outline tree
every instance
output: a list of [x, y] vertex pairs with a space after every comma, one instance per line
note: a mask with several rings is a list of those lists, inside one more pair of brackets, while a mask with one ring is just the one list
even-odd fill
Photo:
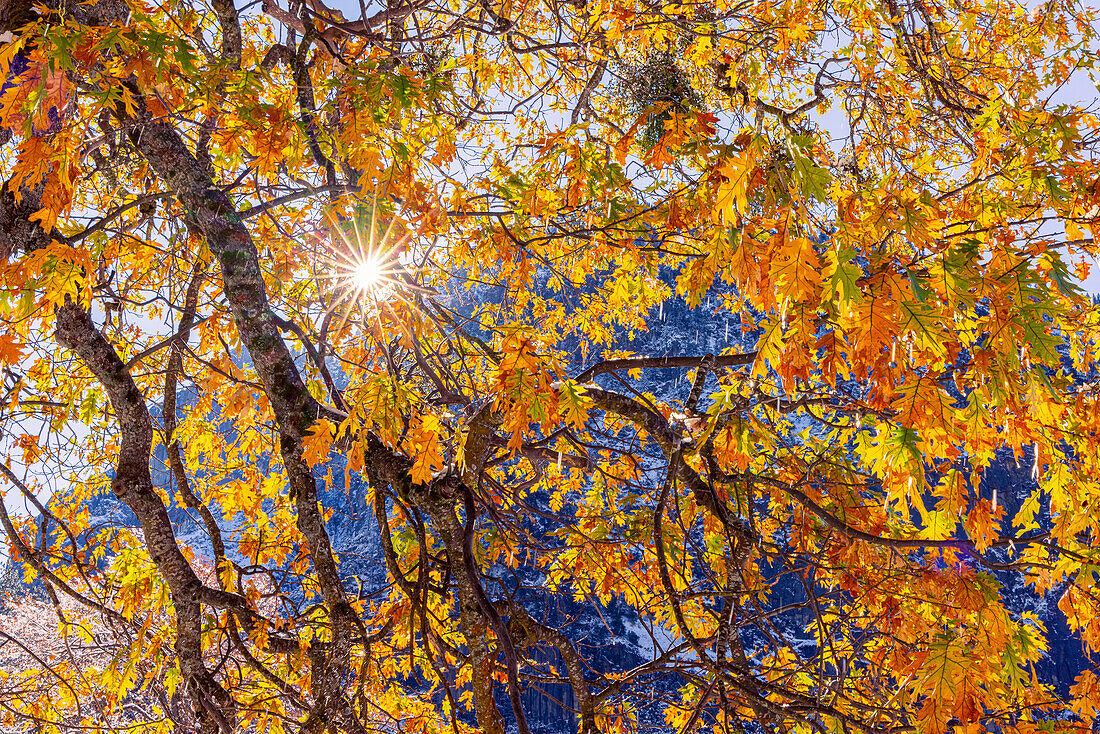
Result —
[[[2, 11], [12, 37], [1, 49], [5, 184], [0, 199], [4, 478], [37, 515], [0, 514], [12, 552], [57, 615], [61, 642], [37, 656], [10, 625], [1, 634], [20, 662], [0, 671], [4, 726], [39, 731], [527, 731], [557, 724], [530, 716], [532, 691], [557, 697], [578, 731], [1087, 731], [1100, 710], [1100, 683], [1090, 661], [1067, 691], [1035, 672], [1046, 646], [1044, 623], [1005, 589], [1051, 595], [1089, 654], [1100, 642], [1096, 307], [1075, 284], [1095, 255], [1100, 195], [1096, 110], [1051, 99], [1094, 62], [1094, 12], [1057, 0], [1029, 9], [1001, 0], [739, 3], [395, 1], [349, 18], [320, 1], [238, 6], [224, 0], [45, 2]], [[381, 569], [333, 545], [333, 496], [343, 490], [372, 514], [345, 520], [371, 530]], [[980, 481], [1004, 451], [1031, 465], [1035, 487], [1006, 497]], [[608, 654], [611, 611], [645, 637], [638, 656]], [[110, 521], [92, 511], [105, 492], [133, 513]], [[659, 341], [666, 309], [692, 324]]]

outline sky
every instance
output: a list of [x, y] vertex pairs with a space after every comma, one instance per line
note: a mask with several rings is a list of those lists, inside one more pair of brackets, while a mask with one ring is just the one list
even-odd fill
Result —
[[[1100, 105], [1100, 93], [1090, 70], [1079, 70], [1073, 76], [1068, 84], [1057, 90], [1051, 90], [1051, 99], [1052, 103], [1081, 104], [1096, 106]], [[369, 16], [383, 9], [383, 5], [375, 0], [328, 0], [322, 0], [328, 7], [342, 12], [347, 20], [354, 20], [360, 18], [364, 12]], [[838, 107], [818, 119], [832, 135], [841, 147], [848, 131], [848, 127], [843, 113]], [[1089, 277], [1080, 283], [1083, 289], [1090, 294], [1100, 294], [1100, 262], [1094, 259]], [[1044, 4], [1045, 0], [1025, 0], [1026, 7], [1032, 11]], [[1063, 234], [1061, 227], [1057, 226], [1048, 233], [1052, 236], [1059, 236]], [[1073, 263], [1067, 263], [1071, 272], [1074, 272]]]

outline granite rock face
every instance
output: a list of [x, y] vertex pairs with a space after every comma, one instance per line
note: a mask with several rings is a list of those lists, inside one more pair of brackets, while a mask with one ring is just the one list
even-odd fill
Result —
[[[377, 523], [362, 478], [346, 472], [345, 458], [336, 456], [315, 471], [322, 506], [333, 512], [326, 525], [339, 561], [339, 571], [349, 593], [368, 598], [389, 592]], [[655, 656], [664, 641], [631, 608], [613, 601], [598, 608], [549, 594], [531, 597], [525, 604], [530, 614], [549, 625], [567, 625], [572, 639], [581, 640], [582, 651], [593, 662], [592, 674], [627, 670]], [[651, 315], [647, 332], [622, 332], [616, 348], [650, 356], [700, 356], [726, 349], [747, 350], [758, 336], [743, 326], [739, 315], [721, 310], [714, 298], [693, 309], [673, 299]], [[1046, 626], [1050, 648], [1037, 673], [1064, 693], [1086, 664], [1080, 639], [1070, 633], [1057, 606], [1058, 589], [1045, 597], [1036, 594], [1017, 571], [996, 571], [1006, 604], [1013, 613], [1034, 612]], [[996, 496], [1011, 518], [1035, 486], [1028, 457], [1018, 460], [1004, 450], [984, 473], [980, 489], [982, 497]], [[577, 723], [566, 708], [575, 705], [568, 686], [546, 685], [543, 693], [529, 687], [522, 697], [532, 729], [539, 734], [576, 732]], [[691, 387], [681, 370], [649, 370], [631, 384], [636, 390], [668, 399], [685, 399]], [[211, 549], [201, 522], [182, 505], [173, 504], [169, 511], [180, 543], [209, 558]], [[94, 526], [138, 526], [135, 516], [110, 493], [98, 495], [87, 504]], [[776, 586], [771, 603], [778, 606], [804, 600], [804, 591], [794, 583], [782, 582]], [[815, 643], [804, 633], [806, 620], [787, 619], [783, 632], [799, 642], [812, 655]], [[490, 287], [453, 299], [452, 307], [471, 309], [478, 299], [492, 299], [496, 295]], [[670, 677], [652, 679], [653, 691], [673, 691], [681, 682]], [[536, 570], [520, 573], [524, 586], [537, 587], [541, 581]], [[586, 360], [576, 359], [574, 375], [600, 357], [590, 352]], [[170, 477], [154, 469], [153, 483], [170, 487]], [[509, 701], [501, 690], [499, 708], [506, 718], [511, 716]], [[489, 568], [486, 573], [504, 587], [506, 574]], [[607, 388], [622, 385], [606, 374], [596, 381]], [[533, 520], [529, 530], [536, 534], [552, 529]], [[162, 447], [154, 455], [153, 467], [165, 465]], [[426, 681], [408, 680], [410, 688], [427, 685]], [[642, 711], [641, 716], [660, 726], [662, 722]], [[745, 642], [753, 642], [753, 632], [745, 630]], [[10, 579], [9, 587], [20, 587], [21, 581]], [[242, 519], [222, 517], [227, 525]], [[35, 591], [33, 585], [21, 588], [24, 593]], [[180, 405], [187, 405], [186, 396], [181, 396]], [[546, 663], [561, 663], [548, 657]]]

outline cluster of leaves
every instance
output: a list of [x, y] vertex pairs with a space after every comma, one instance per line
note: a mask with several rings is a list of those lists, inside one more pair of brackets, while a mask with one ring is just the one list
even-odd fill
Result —
[[[581, 731], [898, 732], [1089, 730], [1100, 710], [1100, 678], [1084, 670], [1067, 694], [1035, 674], [1047, 644], [1041, 619], [1007, 605], [1000, 580], [1010, 572], [1057, 604], [1090, 653], [1100, 645], [1097, 392], [1098, 308], [1074, 287], [1066, 262], [1095, 256], [1100, 220], [1097, 115], [1084, 105], [1051, 105], [1050, 93], [1093, 65], [1094, 12], [1056, 0], [1030, 11], [1005, 0], [709, 3], [395, 0], [350, 20], [319, 0], [238, 10], [229, 0], [37, 4], [0, 50], [4, 188], [0, 195], [0, 413], [7, 457], [0, 472], [37, 519], [0, 514], [12, 554], [47, 591], [61, 628], [94, 630], [88, 652], [27, 656], [0, 678], [0, 721], [44, 730], [253, 731], [531, 731], [530, 690], [560, 697]], [[636, 353], [630, 345], [682, 302], [699, 319], [736, 314], [734, 346]], [[1032, 463], [1036, 487], [1009, 518], [980, 475], [1005, 448]], [[595, 634], [610, 608], [648, 638], [640, 656], [608, 655]], [[371, 575], [334, 544], [333, 527], [369, 528], [381, 567]], [[344, 490], [363, 514], [339, 519], [325, 499]], [[107, 492], [127, 508], [113, 518], [92, 511]], [[678, 374], [658, 390], [651, 374]]]

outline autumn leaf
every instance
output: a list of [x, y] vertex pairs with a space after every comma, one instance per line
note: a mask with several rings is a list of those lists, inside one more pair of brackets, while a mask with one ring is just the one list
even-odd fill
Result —
[[1072, 80], [1094, 62], [1097, 11], [1071, 2], [1031, 9], [997, 0], [899, 4], [887, 16], [866, 4], [441, 3], [338, 9], [330, 3], [13, 4], [1, 17], [0, 306], [2, 530], [11, 567], [0, 578], [0, 730], [287, 732], [331, 730], [638, 732], [657, 723], [681, 731], [1086, 731], [1100, 710], [1097, 681], [1081, 671], [1069, 692], [1041, 660], [1063, 654], [1062, 624], [1087, 651], [1100, 648], [1100, 610], [1094, 590], [1100, 539], [1100, 435], [1094, 367], [1100, 358], [1100, 307], [1082, 291], [1100, 227], [1100, 113]]
[[318, 466], [326, 461], [331, 451], [335, 435], [335, 426], [326, 419], [320, 419], [312, 426], [302, 442], [303, 448], [302, 459], [312, 468]]

